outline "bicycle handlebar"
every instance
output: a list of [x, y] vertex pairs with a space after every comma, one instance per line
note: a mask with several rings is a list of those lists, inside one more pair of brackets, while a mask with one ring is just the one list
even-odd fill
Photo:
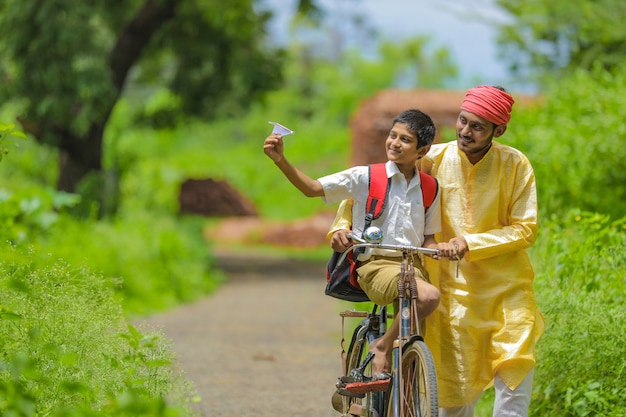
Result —
[[358, 243], [350, 247], [343, 252], [338, 260], [338, 264], [342, 263], [349, 252], [361, 248], [372, 248], [390, 250], [394, 250], [400, 252], [409, 254], [418, 253], [422, 253], [428, 255], [439, 255], [439, 250], [435, 249], [406, 245], [385, 244], [380, 242], [369, 242], [364, 239], [357, 236], [350, 232], [349, 237], [354, 241]]

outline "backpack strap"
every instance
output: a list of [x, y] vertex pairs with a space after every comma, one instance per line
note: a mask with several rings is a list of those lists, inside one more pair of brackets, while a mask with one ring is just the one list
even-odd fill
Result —
[[391, 179], [386, 176], [386, 163], [381, 163], [377, 164], [372, 164], [368, 166], [369, 174], [369, 191], [366, 207], [365, 229], [371, 225], [372, 220], [378, 218], [382, 213], [386, 204]]
[[[365, 225], [364, 230], [371, 225], [372, 220], [378, 218], [382, 213], [385, 207], [387, 201], [391, 179], [387, 177], [386, 168], [386, 163], [380, 163], [376, 164], [372, 164], [368, 166], [369, 174], [369, 192], [366, 206]], [[431, 206], [438, 191], [438, 181], [432, 176], [423, 172], [419, 171], [424, 206], [426, 211]]]
[[438, 182], [435, 178], [428, 174], [419, 171], [422, 191], [424, 206], [426, 211], [431, 205], [438, 191]]

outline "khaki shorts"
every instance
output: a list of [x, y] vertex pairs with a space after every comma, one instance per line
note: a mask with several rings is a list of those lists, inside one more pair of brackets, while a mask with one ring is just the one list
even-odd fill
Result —
[[[377, 256], [373, 256], [370, 260], [365, 262], [357, 269], [358, 279], [358, 283], [368, 296], [371, 301], [379, 305], [384, 306], [393, 303], [398, 297], [398, 293], [397, 282], [400, 275], [400, 258], [394, 258]], [[415, 278], [429, 282], [429, 276], [418, 257], [414, 258]]]

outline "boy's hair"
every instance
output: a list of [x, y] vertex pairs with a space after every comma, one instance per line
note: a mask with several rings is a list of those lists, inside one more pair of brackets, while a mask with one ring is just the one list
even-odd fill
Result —
[[436, 128], [430, 116], [419, 110], [415, 109], [411, 109], [403, 112], [396, 116], [393, 121], [392, 126], [397, 123], [401, 123], [406, 125], [411, 133], [415, 134], [418, 140], [417, 147], [418, 149], [424, 146], [431, 145], [434, 140], [436, 132]]

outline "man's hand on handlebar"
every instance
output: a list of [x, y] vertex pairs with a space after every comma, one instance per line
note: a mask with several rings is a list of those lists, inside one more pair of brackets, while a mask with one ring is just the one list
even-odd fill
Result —
[[435, 246], [439, 251], [439, 255], [432, 258], [439, 259], [446, 258], [452, 260], [456, 260], [457, 252], [456, 248], [452, 243], [446, 242], [440, 242]]
[[451, 260], [459, 260], [463, 258], [465, 254], [469, 249], [466, 240], [461, 236], [450, 239], [448, 242], [441, 242], [437, 244], [437, 248], [440, 252], [440, 258], [447, 258]]
[[455, 257], [457, 259], [461, 260], [468, 251], [469, 251], [469, 247], [467, 242], [465, 238], [462, 236], [458, 236], [451, 239], [450, 239], [448, 243], [454, 247], [456, 252]]
[[350, 239], [350, 231], [341, 229], [333, 233], [331, 240], [331, 245], [332, 249], [338, 252], [343, 252], [355, 243]]

